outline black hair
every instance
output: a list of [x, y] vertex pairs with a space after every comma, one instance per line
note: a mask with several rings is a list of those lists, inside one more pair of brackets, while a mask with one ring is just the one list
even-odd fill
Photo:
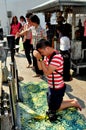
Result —
[[51, 25], [48, 21], [46, 24], [50, 29]]
[[37, 51], [38, 49], [42, 49], [46, 47], [51, 47], [51, 45], [49, 41], [45, 39], [40, 39], [42, 40], [39, 40], [36, 46]]
[[[11, 25], [15, 24], [18, 24], [18, 20], [17, 16], [13, 16], [12, 19]], [[16, 23], [14, 21], [15, 17], [16, 19]]]
[[28, 18], [32, 15], [34, 14], [30, 13], [26, 13], [26, 18]]
[[26, 23], [26, 20], [24, 16], [20, 16], [20, 19], [23, 19]]
[[64, 27], [63, 23], [62, 25], [57, 25], [56, 28], [58, 30], [62, 33], [63, 33]]
[[57, 27], [57, 31], [58, 29], [62, 34], [63, 36], [67, 36], [67, 32], [65, 24], [61, 24], [63, 25], [57, 25], [56, 29]]
[[39, 25], [40, 24], [40, 20], [38, 16], [36, 15], [31, 15], [30, 18], [31, 21], [38, 24]]

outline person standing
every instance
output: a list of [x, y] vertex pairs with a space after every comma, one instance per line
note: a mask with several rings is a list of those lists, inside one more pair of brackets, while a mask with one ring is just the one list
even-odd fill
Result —
[[[26, 24], [26, 20], [24, 16], [22, 14], [20, 17], [20, 22], [22, 26], [21, 31], [24, 30], [24, 25]], [[24, 51], [24, 46], [22, 44], [22, 51]], [[21, 39], [23, 43], [23, 40], [24, 36], [21, 36], [22, 39]]]
[[[36, 27], [35, 28], [35, 36], [34, 34], [35, 42], [33, 44], [33, 50], [37, 49], [36, 48], [36, 45], [38, 41], [42, 38], [45, 38], [45, 40], [47, 36], [45, 30], [41, 27], [40, 22], [40, 20], [38, 16], [36, 15], [32, 15], [30, 18], [32, 26]], [[37, 63], [37, 61], [35, 57], [33, 55], [33, 65], [36, 73], [37, 74], [33, 76], [36, 77], [38, 77], [44, 74], [43, 73], [43, 72], [39, 70]]]
[[68, 81], [72, 80], [72, 78], [70, 74], [70, 68], [71, 64], [70, 66], [71, 62], [70, 56], [71, 58], [70, 51], [71, 53], [70, 49], [71, 50], [70, 46], [71, 48], [70, 44], [70, 40], [68, 36], [66, 34], [66, 29], [65, 31], [64, 26], [62, 27], [63, 26], [58, 26], [57, 29], [58, 34], [59, 34], [60, 48], [60, 52], [63, 57], [64, 61], [64, 65], [63, 68], [64, 66], [63, 73], [64, 81]]
[[26, 19], [27, 21], [25, 25], [24, 24], [24, 29], [19, 33], [17, 33], [17, 37], [22, 36], [23, 36], [23, 44], [25, 53], [28, 63], [27, 68], [29, 68], [31, 66], [32, 62], [30, 54], [30, 50], [31, 51], [33, 47], [31, 43], [32, 35], [32, 27], [31, 22], [29, 17], [33, 14], [31, 13], [26, 13]]
[[21, 15], [20, 17], [20, 21], [22, 25], [23, 28], [25, 26], [23, 25], [27, 22], [26, 21], [25, 17]]
[[[21, 31], [22, 26], [20, 22], [18, 22], [18, 20], [17, 16], [13, 16], [12, 21], [10, 25], [10, 34], [15, 36], [15, 44], [18, 45], [19, 45], [19, 41], [20, 37], [16, 38], [16, 34]], [[19, 48], [15, 50], [17, 51], [17, 54], [19, 52]]]
[[[51, 46], [49, 42], [50, 41], [44, 40], [46, 39], [42, 39], [37, 43], [36, 48], [33, 53], [37, 60], [38, 66], [41, 71], [42, 69], [47, 78], [48, 84], [48, 91], [47, 96], [48, 106], [48, 110], [47, 114], [49, 117], [50, 121], [55, 121], [57, 118], [56, 113], [58, 110], [62, 110], [67, 108], [70, 107], [75, 107], [79, 109], [80, 110], [81, 110], [81, 106], [80, 105], [76, 99], [72, 99], [64, 100], [63, 97], [65, 93], [66, 86], [64, 82], [63, 77], [61, 74], [63, 73], [63, 58], [61, 54], [56, 50], [52, 47]], [[57, 52], [56, 55], [53, 56], [50, 62], [49, 63], [50, 57], [56, 52]], [[42, 56], [44, 56], [44, 59], [42, 59]]]
[[54, 29], [50, 23], [46, 23], [46, 28], [47, 40], [49, 40], [49, 41], [52, 47], [52, 44], [54, 36]]
[[84, 25], [84, 38], [82, 46], [82, 49], [86, 49], [86, 20], [85, 18]]

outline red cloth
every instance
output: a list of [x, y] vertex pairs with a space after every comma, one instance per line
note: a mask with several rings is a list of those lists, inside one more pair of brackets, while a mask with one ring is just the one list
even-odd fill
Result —
[[19, 33], [20, 27], [21, 29], [21, 24], [19, 23], [17, 24], [13, 24], [11, 25], [11, 29], [10, 34], [14, 35], [15, 36], [18, 31]]
[[86, 19], [84, 22], [84, 35], [86, 38]]

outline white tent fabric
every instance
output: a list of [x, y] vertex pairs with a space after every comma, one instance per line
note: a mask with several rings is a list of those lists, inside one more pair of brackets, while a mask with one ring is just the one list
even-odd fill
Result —
[[86, 12], [86, 0], [49, 0], [49, 1], [44, 3], [29, 10], [28, 11], [34, 12], [38, 13], [36, 12], [49, 12], [47, 11], [53, 12], [59, 10], [61, 6], [62, 7], [64, 8], [67, 7], [71, 7], [69, 8], [73, 7], [71, 8], [76, 7], [76, 10], [78, 7], [80, 13], [80, 8], [81, 10], [81, 14], [82, 12], [82, 8], [85, 8], [85, 14]]

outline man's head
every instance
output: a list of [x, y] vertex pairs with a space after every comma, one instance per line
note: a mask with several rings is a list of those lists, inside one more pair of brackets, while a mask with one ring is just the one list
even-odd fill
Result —
[[27, 22], [30, 22], [30, 16], [34, 14], [31, 13], [26, 13], [26, 18]]
[[51, 45], [48, 40], [42, 39], [37, 43], [36, 48], [41, 54], [41, 55], [46, 56], [50, 55], [53, 49], [51, 46]]
[[34, 14], [30, 13], [26, 13], [26, 18], [28, 18], [32, 15]]
[[30, 18], [32, 25], [36, 27], [39, 25], [40, 25], [40, 20], [38, 16], [36, 15], [31, 15]]

